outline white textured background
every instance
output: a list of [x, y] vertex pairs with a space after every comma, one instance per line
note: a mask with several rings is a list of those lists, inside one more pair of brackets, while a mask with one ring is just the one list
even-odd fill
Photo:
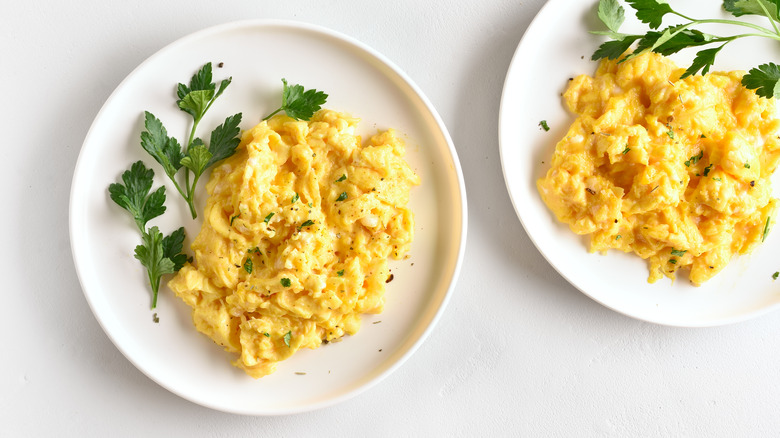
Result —
[[[0, 361], [0, 436], [511, 436], [777, 436], [780, 430], [780, 316], [776, 313], [737, 325], [707, 329], [676, 329], [639, 322], [605, 309], [580, 293], [559, 277], [532, 245], [512, 209], [501, 174], [496, 123], [503, 80], [512, 55], [527, 25], [543, 4], [543, 0], [455, 0], [375, 2], [351, 0], [223, 1], [174, 0], [49, 2], [0, 0], [0, 120], [3, 128], [0, 182], [6, 193], [0, 216], [3, 309], [0, 313], [3, 357]], [[286, 18], [322, 25], [354, 37], [381, 52], [409, 74], [437, 108], [452, 135], [463, 166], [469, 198], [469, 237], [463, 269], [456, 292], [436, 330], [404, 366], [367, 392], [334, 407], [300, 415], [267, 418], [230, 415], [199, 407], [166, 391], [137, 371], [109, 341], [92, 315], [80, 289], [71, 258], [68, 234], [68, 200], [71, 178], [82, 141], [99, 108], [119, 82], [143, 60], [173, 40], [205, 27], [244, 18]]]

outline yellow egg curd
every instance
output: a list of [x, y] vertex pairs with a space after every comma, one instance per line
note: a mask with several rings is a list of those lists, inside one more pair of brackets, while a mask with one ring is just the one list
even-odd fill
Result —
[[602, 61], [594, 77], [582, 75], [572, 79], [564, 97], [569, 109], [578, 116], [564, 138], [557, 144], [549, 171], [536, 184], [541, 197], [560, 222], [567, 223], [576, 234], [590, 235], [591, 252], [605, 252], [610, 249], [632, 252], [649, 261], [649, 283], [666, 276], [674, 280], [677, 270], [688, 268], [691, 284], [700, 285], [724, 268], [735, 254], [746, 254], [762, 242], [775, 220], [776, 200], [772, 198], [771, 178], [780, 157], [775, 100], [762, 98], [739, 84], [744, 72], [719, 72], [680, 78], [684, 71], [667, 58], [648, 52], [624, 62]]
[[308, 123], [279, 115], [245, 132], [235, 154], [215, 169], [206, 187], [209, 193], [202, 228], [192, 245], [194, 262], [184, 266], [168, 285], [191, 309], [195, 327], [237, 357], [233, 363], [255, 379], [274, 372], [278, 363], [302, 348], [315, 348], [359, 331], [361, 313], [378, 313], [383, 310], [385, 285], [389, 278], [388, 258], [403, 258], [412, 243], [414, 220], [408, 205], [411, 187], [421, 182], [404, 159], [404, 144], [392, 130], [377, 133], [364, 145], [355, 130], [359, 120], [335, 111], [321, 110]]

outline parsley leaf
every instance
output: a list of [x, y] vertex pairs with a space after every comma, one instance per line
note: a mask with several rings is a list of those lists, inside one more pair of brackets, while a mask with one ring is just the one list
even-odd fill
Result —
[[320, 110], [322, 105], [326, 102], [328, 95], [321, 91], [314, 89], [305, 90], [303, 86], [296, 84], [289, 86], [285, 78], [282, 79], [283, 84], [282, 103], [281, 107], [277, 109], [263, 119], [266, 120], [278, 113], [283, 111], [290, 117], [297, 120], [309, 120], [316, 111]]
[[156, 308], [157, 299], [161, 277], [165, 274], [171, 274], [175, 272], [175, 265], [172, 260], [164, 256], [164, 251], [162, 242], [163, 237], [156, 226], [153, 226], [148, 233], [143, 233], [142, 238], [144, 244], [136, 246], [135, 251], [135, 258], [139, 260], [143, 266], [147, 267], [148, 276], [153, 293], [151, 309]]
[[291, 285], [291, 281], [290, 279], [285, 277], [280, 280], [281, 285], [284, 287], [290, 287]]
[[669, 5], [659, 0], [627, 0], [627, 3], [635, 9], [637, 18], [644, 23], [648, 24], [650, 28], [657, 29], [661, 25], [664, 15], [674, 12]]
[[604, 58], [611, 60], [617, 59], [626, 52], [633, 43], [633, 42], [642, 37], [641, 35], [631, 35], [619, 40], [608, 41], [600, 45], [598, 49], [594, 53], [591, 58], [591, 60], [596, 60]]
[[112, 200], [120, 206], [131, 213], [138, 228], [143, 232], [146, 228], [146, 223], [150, 220], [163, 214], [166, 210], [164, 203], [166, 198], [164, 185], [149, 195], [153, 182], [154, 171], [146, 168], [142, 161], [138, 161], [122, 174], [122, 183], [113, 183], [109, 185], [109, 193]]
[[338, 197], [336, 200], [336, 202], [338, 202], [346, 200], [348, 196], [346, 192], [342, 192]]
[[780, 7], [780, 2], [768, 0], [723, 0], [723, 8], [733, 15], [737, 17], [745, 15], [754, 15], [767, 16], [765, 12], [769, 13], [768, 17], [776, 21], [780, 21], [778, 17], [778, 10]]
[[295, 193], [291, 200], [291, 204], [293, 204], [299, 200], [299, 195], [296, 191]]
[[623, 23], [625, 19], [625, 9], [619, 4], [617, 0], [606, 0], [599, 3], [598, 10], [598, 17], [607, 27], [611, 31], [617, 33], [620, 27]]
[[285, 344], [286, 344], [289, 348], [292, 335], [291, 331], [289, 331], [284, 335], [283, 339]]
[[248, 273], [251, 274], [253, 270], [253, 262], [251, 258], [249, 257], [248, 256], [244, 264], [243, 265], [244, 270]]
[[229, 117], [211, 133], [210, 144], [208, 148], [212, 156], [207, 165], [209, 167], [221, 160], [233, 155], [240, 141], [238, 137], [240, 131], [239, 126], [243, 115], [239, 113]]
[[344, 174], [342, 174], [341, 177], [340, 177], [335, 181], [337, 182], [341, 182], [345, 180], [346, 180], [346, 175]]
[[168, 136], [167, 131], [160, 120], [151, 113], [145, 110], [145, 126], [146, 130], [141, 133], [141, 145], [156, 161], [162, 165], [163, 169], [171, 179], [181, 167], [181, 160], [183, 156], [182, 150], [180, 145], [176, 139]]
[[673, 248], [671, 251], [671, 255], [680, 257], [684, 256], [687, 251], [688, 250], [677, 250]]
[[750, 70], [742, 79], [742, 85], [749, 89], [755, 89], [756, 94], [761, 97], [770, 98], [776, 95], [780, 96], [780, 66], [770, 62], [759, 66]]
[[174, 264], [174, 271], [178, 272], [185, 263], [189, 260], [186, 254], [182, 253], [183, 243], [185, 236], [185, 231], [183, 227], [180, 227], [169, 235], [163, 238], [162, 241], [163, 257], [170, 259]]
[[718, 53], [725, 45], [725, 44], [718, 47], [709, 49], [702, 50], [697, 53], [692, 63], [680, 78], [683, 79], [689, 76], [694, 75], [701, 71], [701, 74], [707, 74], [711, 66], [714, 64], [715, 58]]

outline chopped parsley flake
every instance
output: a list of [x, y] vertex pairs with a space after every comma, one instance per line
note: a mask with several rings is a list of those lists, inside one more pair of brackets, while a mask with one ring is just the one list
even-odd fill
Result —
[[744, 168], [750, 169], [750, 165], [749, 163], [745, 163], [744, 166]]
[[346, 180], [346, 176], [345, 174], [341, 174], [343, 175], [337, 179], [336, 182], [341, 182], [345, 180]]
[[299, 200], [299, 194], [296, 192], [294, 196], [293, 196], [291, 200], [291, 204], [293, 204]]
[[624, 155], [628, 153], [631, 150], [629, 149], [631, 148], [627, 147], [622, 151], [622, 155], [623, 153]]
[[286, 278], [282, 278], [280, 282], [283, 287], [290, 287], [291, 285], [291, 281], [290, 279], [285, 277]]
[[342, 192], [338, 197], [336, 200], [338, 202], [346, 200], [348, 196], [346, 192]]
[[775, 272], [772, 276], [773, 280], [775, 280], [780, 276], [780, 272]]
[[308, 220], [304, 222], [298, 227], [298, 230], [301, 230], [302, 228], [310, 226], [314, 224], [314, 221], [312, 220]]
[[264, 221], [267, 225], [271, 219], [274, 215], [276, 213], [271, 212], [264, 218]]
[[337, 270], [337, 275], [340, 277], [344, 275], [344, 271], [343, 269], [338, 271]]
[[252, 259], [248, 257], [245, 262], [243, 266], [244, 270], [248, 273], [251, 274], [253, 270], [253, 264]]
[[713, 177], [712, 179], [716, 181], [722, 181], [722, 179], [718, 177]]
[[236, 215], [232, 217], [231, 216], [230, 222], [231, 227], [233, 225], [233, 221], [241, 215], [239, 214], [240, 215]]
[[291, 338], [292, 336], [291, 331], [289, 331], [284, 335], [283, 339], [285, 344], [289, 347], [290, 345]]
[[670, 139], [674, 139], [674, 133], [672, 129], [670, 128], [666, 133]]
[[669, 263], [674, 264], [678, 263], [677, 262], [677, 260], [675, 259], [669, 259]]
[[700, 138], [703, 139], [708, 138], [703, 134], [701, 134]]
[[768, 216], [766, 220], [765, 225], [763, 232], [762, 238], [762, 242], [765, 240], [769, 230], [769, 227], [771, 216]]
[[703, 176], [707, 177], [712, 168], [713, 164], [711, 163], [704, 169]]
[[270, 337], [271, 335], [267, 332], [265, 332], [263, 333], [265, 337]]
[[543, 129], [546, 131], [549, 131], [550, 129], [550, 128], [546, 120], [541, 120], [538, 125]]
[[685, 161], [685, 164], [688, 168], [692, 165], [697, 163], [703, 156], [703, 150], [696, 155], [690, 157], [689, 160]]
[[684, 256], [687, 251], [688, 250], [677, 250], [673, 248], [671, 252], [671, 255], [680, 257]]

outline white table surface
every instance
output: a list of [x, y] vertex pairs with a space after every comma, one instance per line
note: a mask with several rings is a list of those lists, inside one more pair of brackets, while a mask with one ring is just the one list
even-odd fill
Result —
[[[231, 0], [223, 2], [192, 0], [44, 2], [0, 0], [0, 67], [3, 170], [0, 179], [7, 196], [0, 219], [5, 236], [1, 256], [4, 304], [0, 319], [4, 356], [0, 362], [0, 436], [531, 436], [720, 436], [777, 435], [780, 427], [780, 314], [774, 313], [731, 326], [701, 329], [670, 328], [637, 321], [601, 307], [563, 280], [534, 248], [513, 211], [504, 183], [498, 154], [497, 119], [501, 89], [510, 59], [526, 27], [545, 1], [541, 0], [471, 2], [463, 0], [374, 2], [350, 0]], [[184, 400], [157, 385], [132, 366], [105, 336], [85, 301], [73, 265], [68, 234], [68, 202], [71, 178], [82, 142], [95, 115], [112, 91], [140, 62], [170, 42], [205, 27], [245, 18], [291, 19], [325, 26], [356, 38], [389, 57], [414, 80], [438, 110], [451, 133], [463, 167], [469, 199], [469, 234], [462, 274], [445, 314], [426, 342], [402, 367], [365, 393], [330, 408], [294, 416], [248, 417], [213, 411]]]

